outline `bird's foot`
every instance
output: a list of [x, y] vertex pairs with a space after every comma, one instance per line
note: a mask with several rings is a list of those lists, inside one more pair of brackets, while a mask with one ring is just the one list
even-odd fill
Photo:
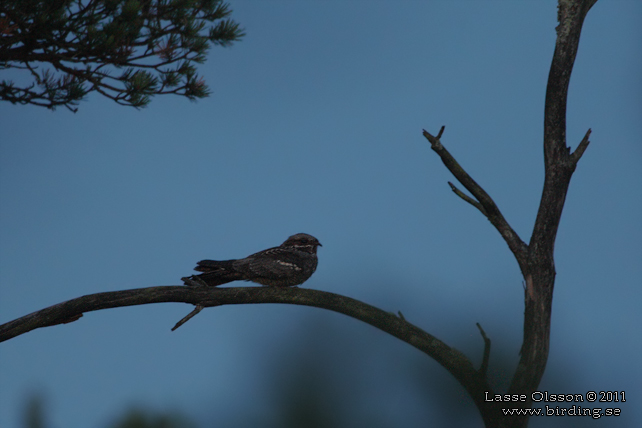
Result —
[[201, 287], [208, 286], [208, 284], [200, 278], [197, 276], [191, 276], [189, 277], [185, 277], [181, 278], [185, 285], [190, 286]]

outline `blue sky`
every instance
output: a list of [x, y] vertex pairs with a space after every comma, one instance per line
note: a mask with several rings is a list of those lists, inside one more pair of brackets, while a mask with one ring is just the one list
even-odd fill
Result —
[[[523, 292], [519, 270], [506, 245], [485, 218], [451, 192], [446, 182], [453, 179], [421, 134], [422, 127], [435, 134], [445, 124], [444, 144], [465, 168], [488, 191], [523, 240], [529, 241], [543, 182], [542, 129], [545, 86], [555, 41], [556, 1], [523, 2], [232, 1], [233, 15], [248, 35], [231, 48], [213, 48], [200, 71], [214, 92], [210, 98], [196, 102], [162, 96], [138, 112], [92, 94], [77, 113], [0, 103], [0, 323], [87, 293], [179, 283], [198, 260], [236, 258], [280, 243], [293, 233], [308, 232], [321, 241], [319, 270], [304, 286], [346, 295], [391, 311], [401, 310], [407, 319], [479, 362], [483, 344], [474, 323], [480, 322], [493, 341], [491, 367], [501, 379], [500, 354], [510, 371], [517, 362], [522, 330]], [[160, 411], [177, 410], [204, 426], [214, 420], [225, 426], [280, 426], [276, 393], [289, 376], [304, 383], [311, 372], [329, 373], [330, 389], [350, 392], [348, 420], [358, 427], [366, 414], [383, 426], [423, 426], [426, 417], [463, 426], [482, 426], [471, 403], [444, 370], [411, 347], [344, 316], [311, 308], [270, 305], [207, 309], [174, 333], [169, 328], [192, 309], [185, 304], [163, 304], [91, 312], [75, 323], [33, 331], [0, 345], [0, 427], [19, 428], [24, 400], [34, 391], [43, 392], [52, 427], [104, 427], [131, 404]], [[567, 143], [575, 148], [588, 128], [592, 128], [591, 143], [572, 179], [556, 245], [557, 273], [549, 364], [540, 389], [548, 392], [627, 391], [620, 418], [581, 423], [603, 427], [634, 427], [642, 422], [642, 374], [638, 359], [642, 351], [642, 80], [642, 4], [632, 1], [598, 1], [586, 19], [569, 91]], [[577, 426], [577, 420], [562, 418], [533, 419], [530, 426]], [[467, 411], [457, 416], [443, 409], [444, 395]]]

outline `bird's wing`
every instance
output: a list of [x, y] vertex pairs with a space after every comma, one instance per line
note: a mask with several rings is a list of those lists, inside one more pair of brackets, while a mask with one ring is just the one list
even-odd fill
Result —
[[279, 279], [290, 276], [294, 272], [302, 271], [303, 261], [303, 257], [296, 252], [289, 251], [276, 247], [252, 255], [244, 259], [238, 260], [234, 265], [235, 269], [245, 272], [248, 277], [253, 276], [272, 279]]

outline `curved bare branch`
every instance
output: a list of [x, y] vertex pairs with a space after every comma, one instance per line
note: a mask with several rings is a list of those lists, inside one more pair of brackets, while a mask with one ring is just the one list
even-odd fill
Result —
[[486, 380], [485, 373], [475, 369], [472, 363], [464, 354], [402, 318], [394, 314], [348, 297], [322, 291], [298, 288], [262, 287], [222, 287], [159, 286], [152, 287], [92, 294], [69, 300], [46, 308], [1, 325], [0, 326], [0, 342], [4, 341], [36, 329], [76, 321], [85, 313], [109, 308], [168, 302], [188, 303], [197, 306], [196, 310], [184, 318], [185, 321], [200, 312], [199, 308], [239, 304], [282, 303], [309, 306], [325, 309], [340, 313], [364, 322], [394, 336], [420, 350], [433, 358], [456, 378], [474, 398], [482, 414], [491, 414], [489, 404], [483, 401], [485, 391], [493, 392]]

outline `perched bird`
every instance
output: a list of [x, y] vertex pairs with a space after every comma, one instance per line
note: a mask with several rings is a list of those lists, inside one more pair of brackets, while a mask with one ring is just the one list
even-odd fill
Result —
[[240, 280], [250, 281], [267, 286], [285, 287], [294, 286], [304, 283], [315, 272], [318, 262], [317, 253], [317, 247], [322, 245], [315, 237], [304, 233], [300, 233], [291, 236], [280, 246], [261, 251], [242, 259], [221, 261], [207, 260], [199, 261], [194, 270], [204, 273], [182, 278], [186, 285], [198, 285], [217, 286], [230, 282]]

